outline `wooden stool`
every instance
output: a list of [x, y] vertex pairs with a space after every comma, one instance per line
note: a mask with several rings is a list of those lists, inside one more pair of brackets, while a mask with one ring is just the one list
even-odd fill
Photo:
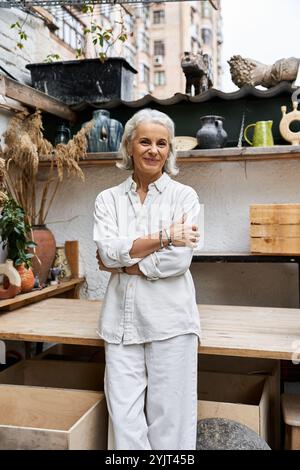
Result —
[[290, 450], [300, 450], [300, 395], [293, 395], [283, 394], [281, 398], [282, 411], [285, 424], [285, 449]]

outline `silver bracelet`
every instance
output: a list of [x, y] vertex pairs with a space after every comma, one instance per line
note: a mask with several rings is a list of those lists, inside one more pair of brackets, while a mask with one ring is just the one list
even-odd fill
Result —
[[165, 232], [168, 240], [168, 246], [172, 246], [173, 244], [173, 242], [171, 236], [168, 232], [167, 229], [164, 229]]
[[164, 248], [163, 239], [163, 232], [161, 229], [159, 232], [159, 237], [160, 247], [161, 249]]

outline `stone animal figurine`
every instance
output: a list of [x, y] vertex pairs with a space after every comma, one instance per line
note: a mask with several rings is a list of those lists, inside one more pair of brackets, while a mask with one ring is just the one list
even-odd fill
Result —
[[293, 57], [276, 61], [273, 65], [266, 65], [249, 58], [244, 58], [239, 55], [234, 55], [228, 62], [230, 66], [232, 81], [240, 88], [245, 85], [250, 85], [254, 86], [261, 85], [264, 87], [269, 88], [274, 86], [282, 81], [295, 81], [300, 63], [300, 59]]
[[181, 66], [186, 78], [186, 86], [185, 93], [191, 95], [192, 85], [194, 88], [194, 94], [197, 95], [206, 91], [213, 86], [213, 79], [212, 64], [211, 57], [207, 54], [203, 54], [201, 51], [195, 54], [188, 52], [184, 52], [184, 55], [181, 61]]

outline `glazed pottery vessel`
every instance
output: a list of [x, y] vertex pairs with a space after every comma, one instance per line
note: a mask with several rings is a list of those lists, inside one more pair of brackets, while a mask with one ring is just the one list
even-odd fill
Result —
[[200, 149], [207, 149], [222, 148], [225, 146], [227, 139], [227, 134], [223, 127], [224, 118], [220, 116], [210, 115], [208, 116], [204, 116], [200, 118], [201, 126], [196, 135], [198, 145]]
[[[114, 119], [111, 119], [109, 111], [102, 109], [100, 109], [93, 112], [93, 118], [94, 124], [88, 135], [88, 152], [92, 153], [103, 152], [117, 151], [119, 147], [122, 138], [123, 132], [123, 125], [118, 121]], [[84, 126], [88, 123], [84, 123], [83, 126]]]
[[[248, 144], [255, 147], [260, 147], [258, 146], [266, 147], [274, 145], [272, 130], [273, 121], [269, 120], [270, 121], [259, 121], [253, 124], [249, 124], [244, 131], [244, 137]], [[248, 138], [247, 133], [251, 127], [254, 127], [253, 139], [252, 141]]]
[[21, 278], [21, 291], [22, 293], [26, 293], [32, 291], [33, 288], [35, 283], [35, 277], [33, 273], [33, 271], [31, 267], [27, 269], [24, 265], [25, 264], [20, 264], [22, 265], [16, 266], [16, 270], [17, 270]]

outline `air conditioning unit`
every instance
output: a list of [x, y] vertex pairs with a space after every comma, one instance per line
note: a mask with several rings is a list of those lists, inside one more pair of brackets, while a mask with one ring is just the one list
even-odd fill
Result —
[[158, 56], [154, 56], [154, 65], [163, 65], [163, 56], [161, 55], [156, 55]]

